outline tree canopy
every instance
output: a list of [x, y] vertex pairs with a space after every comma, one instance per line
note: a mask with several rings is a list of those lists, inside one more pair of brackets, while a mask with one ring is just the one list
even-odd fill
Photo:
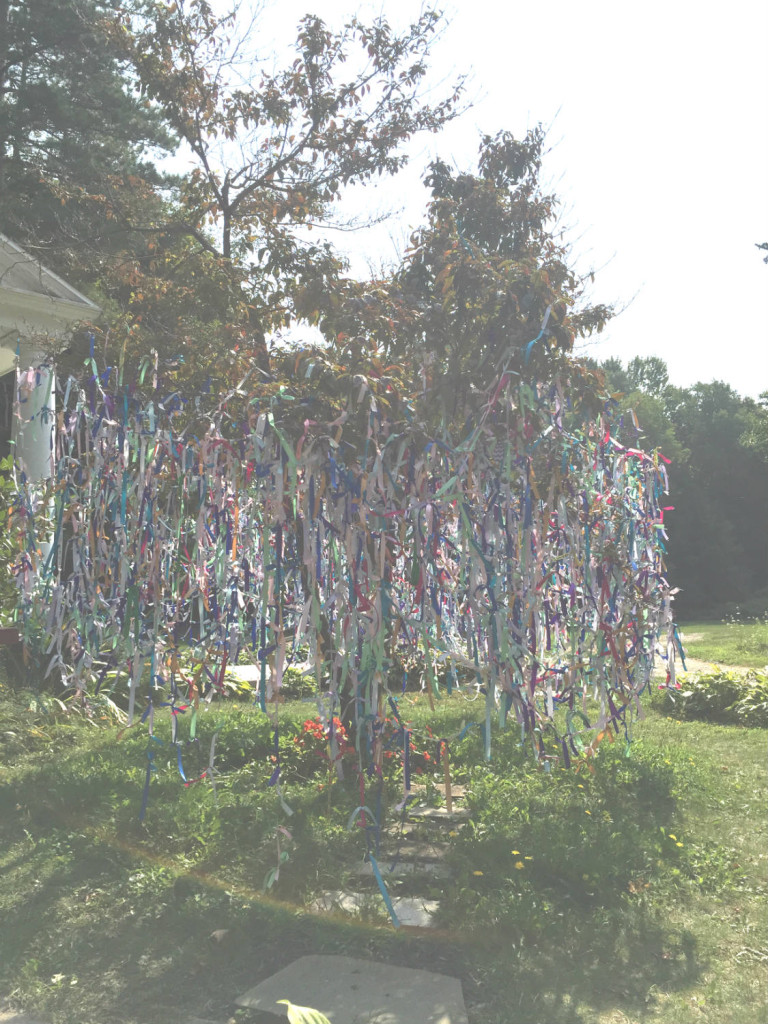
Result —
[[[277, 72], [252, 56], [245, 64], [242, 28], [233, 14], [221, 16], [204, 0], [157, 4], [142, 0], [70, 0], [54, 5], [38, 0], [28, 5], [7, 0], [0, 14], [8, 30], [0, 60], [0, 156], [4, 185], [0, 226], [79, 284], [91, 288], [105, 309], [110, 349], [138, 359], [152, 348], [190, 377], [224, 379], [247, 356], [266, 366], [264, 333], [294, 318], [303, 293], [334, 288], [343, 272], [343, 260], [308, 230], [332, 215], [344, 187], [397, 171], [406, 160], [405, 143], [417, 132], [436, 131], [457, 112], [462, 82], [432, 103], [419, 95], [440, 14], [427, 8], [403, 31], [395, 31], [383, 17], [366, 25], [357, 18], [335, 33], [311, 15], [300, 23], [293, 61]], [[191, 170], [162, 174], [148, 158], [172, 149], [192, 162]]]
[[171, 151], [176, 142], [159, 110], [143, 101], [134, 86], [130, 64], [109, 43], [121, 6], [114, 0], [0, 0], [0, 229], [79, 283], [94, 283], [101, 258], [118, 253], [128, 242], [120, 219], [110, 215], [114, 198], [121, 192], [135, 206], [145, 178], [156, 189], [162, 182], [149, 157]]

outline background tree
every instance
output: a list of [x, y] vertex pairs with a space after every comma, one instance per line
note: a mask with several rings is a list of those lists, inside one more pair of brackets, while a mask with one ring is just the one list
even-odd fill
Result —
[[[683, 591], [677, 598], [678, 613], [684, 618], [720, 616], [738, 606], [751, 614], [760, 614], [768, 608], [765, 580], [768, 569], [768, 484], [765, 404], [742, 398], [723, 382], [698, 383], [688, 390], [668, 385], [664, 361], [652, 357], [632, 359], [626, 367], [613, 358], [600, 364], [608, 389], [616, 393], [616, 401], [623, 413], [618, 430], [622, 442], [660, 448], [672, 462], [670, 474], [670, 503], [676, 509], [668, 515], [670, 580]], [[638, 419], [639, 431], [635, 424], [630, 408]]]
[[552, 380], [559, 370], [575, 372], [567, 357], [576, 336], [601, 330], [612, 311], [606, 306], [582, 306], [583, 283], [569, 264], [567, 250], [555, 229], [556, 199], [541, 190], [539, 178], [545, 135], [539, 127], [519, 141], [508, 133], [482, 137], [477, 174], [454, 172], [440, 160], [432, 164], [424, 181], [431, 193], [425, 226], [412, 236], [410, 248], [392, 279], [349, 285], [341, 299], [332, 295], [318, 315], [325, 331], [345, 338], [364, 333], [376, 341], [388, 358], [407, 359], [424, 370], [422, 413], [433, 425], [459, 430], [489, 401], [489, 391], [506, 371], [507, 380]]
[[[130, 66], [110, 42], [120, 6], [115, 0], [0, 0], [0, 229], [79, 284], [93, 284], [105, 257], [123, 251], [131, 242], [109, 202], [120, 192], [124, 203], [136, 207], [151, 197], [155, 208], [162, 179], [148, 157], [170, 151], [175, 141], [158, 111], [140, 98], [133, 86]], [[141, 187], [142, 179], [152, 182], [152, 190]]]
[[[270, 72], [264, 63], [245, 63], [235, 15], [217, 16], [206, 0], [159, 4], [143, 0], [30, 0], [0, 0], [0, 37], [0, 149], [4, 187], [0, 204], [0, 226], [80, 285], [92, 289], [106, 310], [108, 351], [136, 361], [153, 348], [182, 380], [213, 390], [253, 360], [268, 372], [264, 332], [296, 315], [296, 295], [333, 287], [344, 267], [328, 243], [310, 241], [311, 225], [331, 214], [343, 188], [398, 169], [406, 159], [403, 146], [415, 132], [436, 130], [455, 113], [460, 86], [432, 105], [419, 98], [429, 46], [441, 19], [428, 9], [404, 32], [395, 32], [383, 18], [366, 26], [354, 18], [341, 32], [331, 33], [317, 17], [301, 22], [294, 59], [284, 71]], [[152, 149], [175, 147], [195, 161], [189, 173], [163, 177], [146, 157]]]
[[421, 101], [419, 89], [427, 69], [426, 55], [440, 19], [435, 11], [426, 9], [406, 31], [397, 34], [382, 17], [368, 26], [356, 19], [334, 34], [317, 17], [307, 16], [300, 24], [294, 61], [286, 69], [270, 73], [263, 64], [240, 68], [242, 42], [234, 16], [217, 17], [206, 0], [184, 0], [172, 5], [139, 4], [114, 29], [113, 43], [135, 70], [140, 93], [159, 108], [195, 161], [193, 171], [179, 178], [172, 199], [172, 211], [161, 233], [183, 238], [189, 254], [205, 254], [216, 273], [229, 273], [231, 302], [223, 317], [239, 340], [238, 352], [263, 351], [264, 333], [297, 315], [296, 295], [333, 290], [344, 266], [328, 243], [309, 241], [308, 230], [331, 216], [345, 185], [364, 184], [377, 175], [396, 172], [407, 160], [402, 146], [417, 132], [438, 130], [456, 111], [461, 84], [434, 106]]
[[768, 464], [768, 390], [760, 394], [757, 403], [750, 403], [747, 408], [747, 427], [740, 439], [740, 443], [760, 456], [764, 462]]

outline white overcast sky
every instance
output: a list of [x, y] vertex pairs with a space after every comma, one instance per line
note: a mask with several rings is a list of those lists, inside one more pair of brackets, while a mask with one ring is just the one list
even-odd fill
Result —
[[[453, 0], [444, 7], [449, 22], [431, 52], [432, 82], [448, 84], [459, 72], [473, 75], [468, 92], [472, 107], [440, 135], [422, 138], [411, 147], [411, 168], [392, 183], [356, 191], [366, 209], [404, 208], [381, 228], [353, 235], [334, 233], [333, 241], [348, 252], [356, 270], [394, 261], [401, 241], [420, 223], [427, 194], [419, 182], [429, 158], [438, 155], [464, 170], [474, 168], [480, 134], [507, 129], [519, 136], [539, 122], [551, 128], [543, 181], [560, 196], [577, 267], [598, 273], [590, 298], [614, 304], [623, 311], [586, 351], [597, 358], [659, 355], [668, 363], [672, 382], [682, 386], [713, 379], [724, 380], [745, 396], [768, 390], [768, 269], [754, 243], [768, 241], [768, 4], [763, 0], [732, 0], [727, 5], [706, 0], [646, 0], [644, 4], [599, 0], [499, 3], [492, 0]], [[282, 0], [268, 5], [259, 22], [262, 48], [272, 37], [278, 49], [295, 36], [295, 25], [305, 12], [320, 15], [332, 29], [356, 12], [363, 19], [383, 13], [394, 26], [409, 22], [418, 13], [418, 4], [395, 0], [356, 4], [351, 0]]]

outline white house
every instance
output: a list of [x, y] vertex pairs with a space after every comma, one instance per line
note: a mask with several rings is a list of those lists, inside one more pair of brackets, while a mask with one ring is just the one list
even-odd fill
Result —
[[[53, 435], [55, 423], [55, 381], [52, 368], [44, 362], [45, 357], [41, 349], [41, 339], [60, 336], [75, 322], [93, 319], [99, 312], [99, 307], [7, 237], [0, 233], [0, 449], [5, 448], [12, 437], [16, 442], [16, 459], [30, 480], [43, 480], [52, 474]], [[17, 352], [20, 372], [20, 419], [15, 425], [13, 414]]]

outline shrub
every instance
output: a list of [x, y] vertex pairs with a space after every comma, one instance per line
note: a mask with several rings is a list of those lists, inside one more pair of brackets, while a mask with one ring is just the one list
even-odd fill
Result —
[[768, 673], [751, 671], [743, 675], [730, 672], [718, 671], [687, 680], [681, 690], [665, 690], [664, 702], [668, 706], [673, 706], [676, 714], [688, 718], [698, 718], [718, 722], [768, 728]]
[[13, 622], [17, 600], [17, 590], [13, 574], [13, 564], [18, 554], [12, 531], [8, 527], [8, 518], [12, 504], [15, 487], [12, 477], [13, 462], [10, 456], [0, 461], [0, 625], [9, 625]]
[[[306, 780], [314, 776], [322, 769], [327, 772], [333, 765], [330, 748], [330, 724], [322, 722], [318, 716], [304, 721], [298, 728], [296, 734], [290, 737], [290, 741], [281, 748], [280, 757], [283, 773], [289, 777], [296, 777]], [[345, 727], [338, 717], [333, 717], [333, 729], [338, 749], [334, 760], [339, 760], [354, 753], [354, 748], [350, 743]], [[292, 722], [288, 732], [298, 727]], [[276, 757], [273, 753], [272, 758], [276, 763]]]

